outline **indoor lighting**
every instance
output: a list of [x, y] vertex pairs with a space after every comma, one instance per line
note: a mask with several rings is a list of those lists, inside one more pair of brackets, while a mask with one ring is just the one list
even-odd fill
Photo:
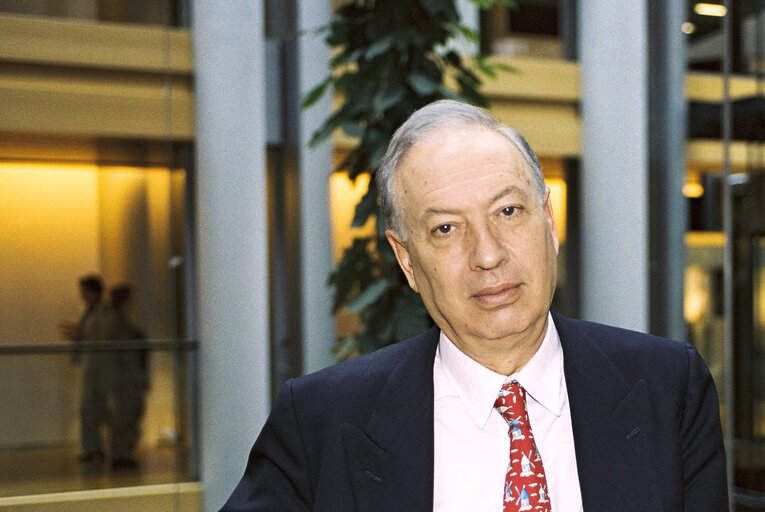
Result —
[[682, 23], [681, 28], [682, 32], [688, 35], [695, 33], [696, 27], [694, 23], [685, 21], [687, 22]]
[[697, 198], [702, 197], [704, 193], [704, 189], [702, 184], [698, 182], [689, 181], [684, 184], [682, 190], [685, 197], [690, 198]]
[[724, 5], [707, 3], [697, 3], [694, 7], [694, 12], [700, 15], [707, 16], [724, 17], [728, 11]]

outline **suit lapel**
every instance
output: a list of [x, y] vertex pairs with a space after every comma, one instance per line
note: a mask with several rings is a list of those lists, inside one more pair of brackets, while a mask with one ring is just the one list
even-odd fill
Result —
[[593, 339], [576, 326], [571, 320], [555, 315], [554, 320], [560, 336], [564, 354], [564, 369], [569, 398], [579, 478], [584, 510], [589, 512], [618, 510], [647, 512], [660, 509], [658, 490], [653, 480], [655, 455], [651, 441], [656, 433], [652, 431], [651, 411], [645, 380], [640, 380], [633, 384], [627, 383], [618, 369]]
[[432, 511], [433, 467], [433, 362], [438, 339], [438, 329], [432, 329], [415, 342], [392, 372], [377, 399], [373, 414], [362, 428], [349, 424], [343, 425], [341, 433], [348, 463], [356, 509], [364, 512], [397, 510], [418, 511]]

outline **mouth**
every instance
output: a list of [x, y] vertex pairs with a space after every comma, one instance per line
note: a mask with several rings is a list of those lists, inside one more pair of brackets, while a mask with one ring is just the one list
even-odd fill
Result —
[[472, 295], [471, 298], [483, 307], [494, 307], [509, 304], [515, 302], [520, 295], [521, 283], [505, 283], [503, 284], [482, 288]]

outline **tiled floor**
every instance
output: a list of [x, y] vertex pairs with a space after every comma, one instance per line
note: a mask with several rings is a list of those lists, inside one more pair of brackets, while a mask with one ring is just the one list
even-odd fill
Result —
[[97, 463], [82, 463], [77, 460], [78, 450], [75, 446], [74, 447], [52, 448], [16, 449], [0, 451], [0, 497], [98, 489], [118, 487], [183, 482], [189, 481], [190, 477], [185, 454], [177, 458], [174, 447], [162, 447], [142, 451], [138, 456], [139, 468], [132, 470], [112, 470], [107, 460]]

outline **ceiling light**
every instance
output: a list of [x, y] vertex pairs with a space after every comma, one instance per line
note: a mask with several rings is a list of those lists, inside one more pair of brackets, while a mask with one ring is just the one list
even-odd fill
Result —
[[682, 32], [689, 35], [694, 33], [696, 30], [696, 25], [691, 22], [689, 22], [685, 21], [687, 22], [682, 23], [681, 28]]
[[728, 11], [724, 5], [707, 3], [697, 3], [694, 7], [694, 12], [700, 15], [707, 16], [724, 17]]

